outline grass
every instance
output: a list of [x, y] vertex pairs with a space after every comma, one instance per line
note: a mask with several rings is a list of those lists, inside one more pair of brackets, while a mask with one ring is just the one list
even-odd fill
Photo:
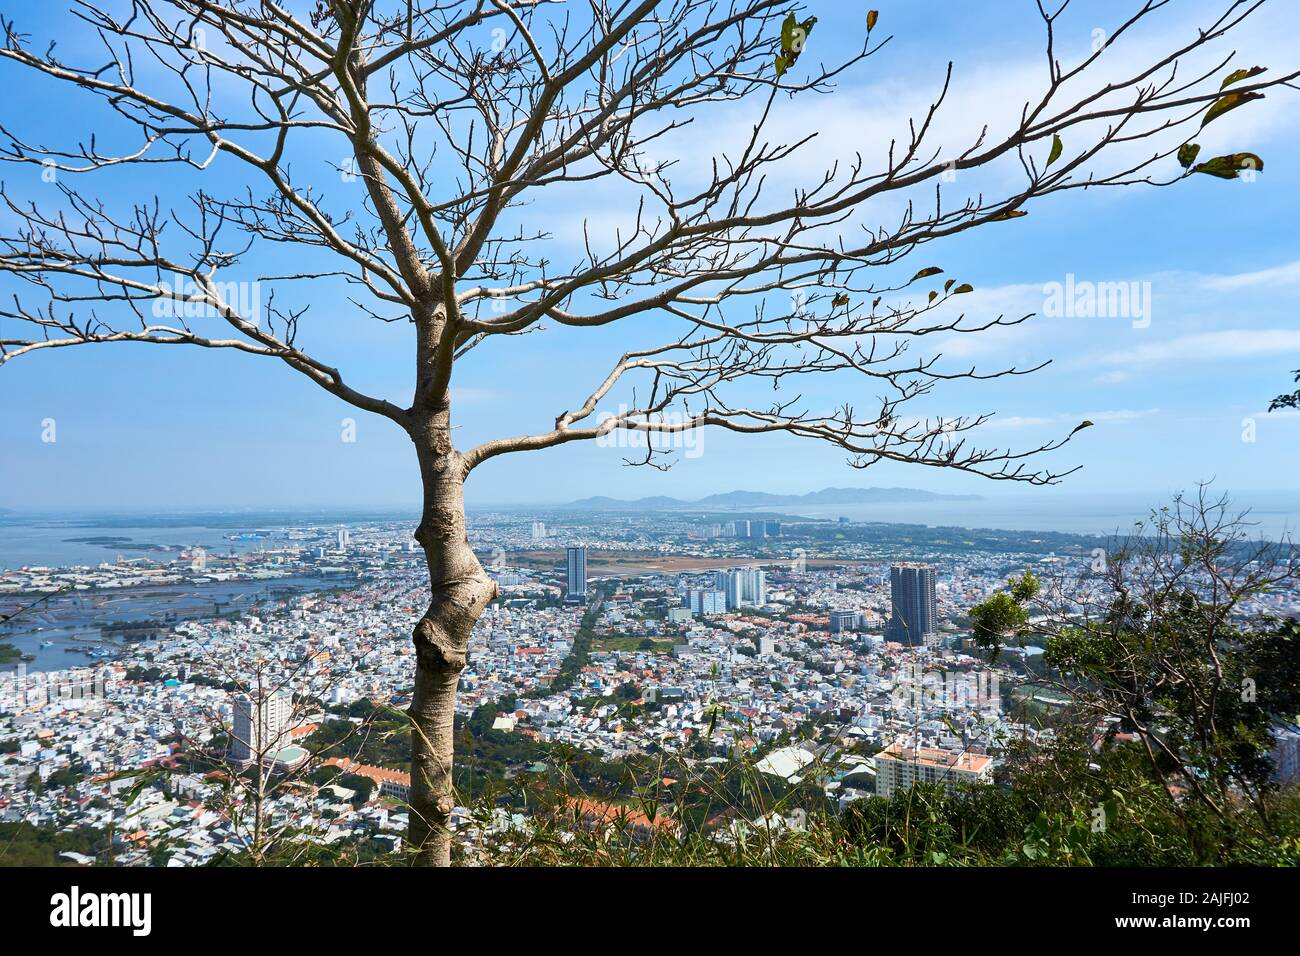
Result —
[[663, 638], [657, 639], [634, 635], [607, 635], [593, 638], [591, 652], [622, 652], [626, 653], [643, 651], [641, 645], [648, 640], [654, 645], [652, 650], [648, 649], [644, 652], [664, 654], [671, 653], [672, 648], [677, 641], [672, 638]]

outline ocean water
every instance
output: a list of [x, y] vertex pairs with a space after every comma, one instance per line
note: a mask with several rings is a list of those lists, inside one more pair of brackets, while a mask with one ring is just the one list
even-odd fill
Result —
[[255, 611], [265, 602], [272, 606], [286, 594], [352, 586], [356, 579], [350, 576], [324, 578], [304, 575], [263, 581], [165, 585], [59, 595], [0, 627], [0, 640], [33, 659], [24, 664], [29, 673], [80, 667], [121, 656], [126, 647], [119, 634], [100, 632], [103, 625], [126, 622], [166, 626], [179, 621], [207, 618], [234, 611]]
[[[180, 550], [191, 547], [202, 547], [210, 553], [225, 554], [232, 550], [239, 552], [259, 546], [258, 540], [229, 541], [224, 538], [227, 530], [200, 526], [158, 527], [123, 526], [105, 527], [90, 523], [90, 519], [24, 518], [11, 515], [0, 521], [0, 570], [31, 566], [63, 567], [114, 562], [119, 553], [129, 558], [140, 557], [164, 561], [177, 559]], [[68, 539], [109, 537], [129, 539], [129, 543], [173, 548], [171, 552], [144, 550], [70, 540]], [[263, 539], [259, 545], [268, 547], [268, 539]]]
[[[116, 561], [117, 556], [149, 558], [165, 562], [177, 559], [180, 551], [199, 546], [214, 556], [277, 548], [303, 541], [286, 533], [291, 530], [318, 529], [330, 537], [336, 527], [364, 522], [417, 521], [408, 514], [397, 512], [260, 511], [256, 512], [169, 513], [153, 515], [141, 513], [99, 514], [31, 514], [19, 512], [0, 512], [0, 570], [29, 566], [66, 567]], [[121, 538], [121, 544], [79, 540], [89, 538]], [[141, 546], [151, 546], [168, 550], [144, 550]]]
[[[330, 528], [365, 521], [417, 520], [413, 515], [401, 512], [292, 514], [283, 512], [207, 515], [170, 515], [152, 518], [117, 515], [27, 515], [15, 512], [0, 515], [0, 570], [37, 565], [50, 566], [89, 565], [115, 561], [118, 554], [173, 561], [184, 548], [201, 547], [214, 555], [277, 547], [290, 543], [285, 531], [294, 528]], [[1083, 495], [1047, 488], [1028, 493], [989, 493], [975, 500], [939, 500], [927, 502], [813, 506], [801, 505], [770, 507], [763, 510], [831, 520], [842, 517], [857, 521], [1024, 531], [1052, 531], [1092, 534], [1127, 533], [1154, 508], [1171, 502], [1174, 492], [1124, 493]], [[1300, 491], [1237, 492], [1227, 489], [1232, 513], [1246, 512], [1244, 519], [1254, 537], [1300, 540]], [[137, 545], [156, 545], [172, 551], [151, 551], [73, 540], [96, 537], [124, 538]], [[270, 532], [267, 536], [232, 540], [225, 536], [255, 530]], [[538, 512], [551, 512], [563, 506], [537, 505]], [[610, 522], [625, 520], [627, 514], [610, 512]], [[516, 504], [510, 511], [528, 510]]]
[[[1047, 495], [987, 495], [978, 500], [940, 500], [931, 502], [775, 508], [784, 513], [820, 518], [846, 517], [854, 521], [898, 523], [1021, 531], [1052, 531], [1086, 534], [1126, 533], [1133, 530], [1134, 522], [1148, 518], [1152, 509], [1171, 503], [1174, 494]], [[1243, 513], [1251, 537], [1300, 540], [1300, 492], [1270, 492], [1229, 493], [1231, 514]]]

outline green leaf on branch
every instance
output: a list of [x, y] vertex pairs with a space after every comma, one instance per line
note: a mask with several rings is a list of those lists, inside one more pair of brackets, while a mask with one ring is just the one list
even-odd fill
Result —
[[963, 283], [952, 290], [952, 295], [964, 294], [969, 293], [974, 291], [972, 285], [968, 283]]
[[911, 281], [914, 282], [919, 279], [942, 273], [944, 269], [937, 267], [928, 267], [920, 270], [914, 275]]
[[1020, 218], [1026, 216], [1027, 212], [1023, 210], [1008, 210], [995, 216], [991, 217], [989, 221], [1003, 221]]
[[1195, 161], [1201, 149], [1200, 144], [1188, 143], [1180, 147], [1178, 153], [1178, 160], [1184, 169], [1190, 168]]
[[817, 17], [811, 17], [801, 23], [796, 20], [793, 12], [790, 12], [782, 23], [781, 34], [781, 53], [775, 58], [775, 71], [778, 79], [796, 62], [805, 45], [810, 34], [817, 21]]
[[1195, 166], [1192, 171], [1207, 174], [1218, 178], [1230, 180], [1238, 178], [1240, 171], [1247, 170], [1262, 171], [1264, 167], [1263, 160], [1256, 154], [1244, 152], [1217, 157]]
[[1063, 144], [1058, 134], [1054, 134], [1051, 149], [1047, 161], [1046, 167], [1050, 167], [1061, 155], [1063, 150]]
[[1214, 120], [1228, 112], [1250, 101], [1264, 98], [1264, 94], [1257, 92], [1247, 92], [1243, 93], [1229, 93], [1215, 101], [1206, 114], [1201, 123], [1202, 128]]
[[1224, 80], [1221, 86], [1221, 90], [1225, 89], [1229, 86], [1248, 78], [1252, 78], [1265, 72], [1267, 68], [1260, 66], [1256, 66], [1249, 69], [1239, 69], [1228, 75]]
[[793, 12], [789, 12], [783, 22], [781, 30], [781, 48], [784, 53], [788, 54], [793, 50], [794, 36], [794, 31], [797, 25], [797, 21]]

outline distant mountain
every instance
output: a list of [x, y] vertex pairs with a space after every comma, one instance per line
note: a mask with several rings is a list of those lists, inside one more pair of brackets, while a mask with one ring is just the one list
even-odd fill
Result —
[[784, 507], [808, 505], [847, 505], [885, 503], [912, 503], [934, 501], [972, 501], [981, 499], [980, 495], [947, 495], [917, 489], [872, 487], [868, 488], [828, 488], [801, 495], [776, 494], [741, 490], [711, 495], [693, 502], [665, 496], [656, 496], [630, 500], [601, 496], [590, 497], [569, 503], [566, 507], [582, 510], [693, 510]]

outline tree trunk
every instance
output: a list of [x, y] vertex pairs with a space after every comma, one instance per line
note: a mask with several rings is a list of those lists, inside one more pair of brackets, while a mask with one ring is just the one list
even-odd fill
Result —
[[431, 604], [413, 631], [417, 662], [414, 691], [409, 713], [412, 720], [412, 745], [409, 842], [416, 852], [416, 865], [449, 866], [451, 839], [449, 821], [454, 802], [452, 773], [455, 702], [460, 673], [465, 665], [472, 626], [497, 593], [496, 583], [488, 577], [468, 544], [463, 497], [464, 462], [450, 442], [449, 414], [444, 409], [412, 429], [421, 469], [424, 495], [422, 518], [414, 535], [426, 554], [431, 586]]

